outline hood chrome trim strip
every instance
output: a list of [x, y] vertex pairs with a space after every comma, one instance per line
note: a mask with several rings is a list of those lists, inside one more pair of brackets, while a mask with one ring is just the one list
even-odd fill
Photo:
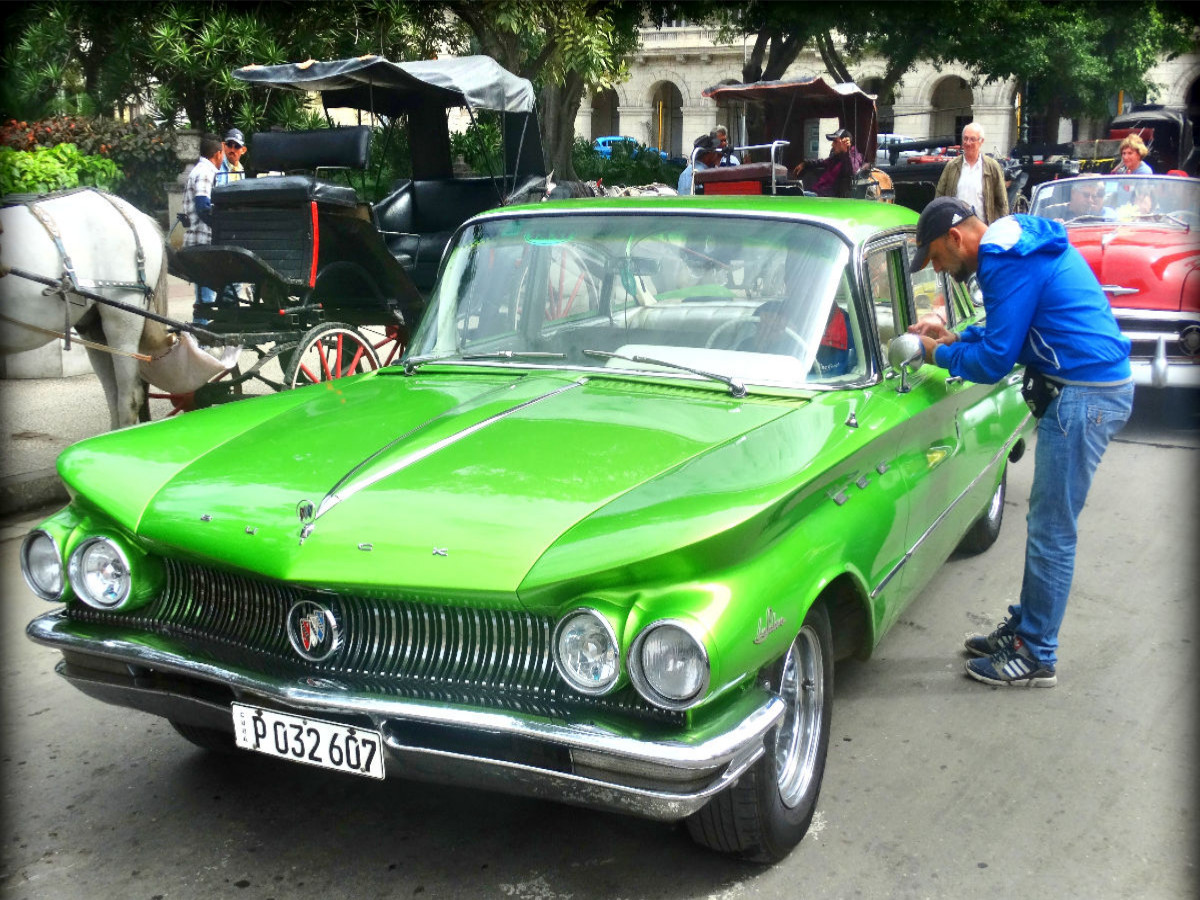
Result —
[[587, 383], [587, 378], [581, 378], [569, 384], [519, 404], [496, 414], [424, 448], [405, 455], [391, 464], [365, 478], [348, 484], [353, 475], [386, 449], [382, 449], [342, 478], [321, 501], [313, 518], [314, 522], [341, 503], [363, 490], [470, 436], [491, 425], [527, 408]]

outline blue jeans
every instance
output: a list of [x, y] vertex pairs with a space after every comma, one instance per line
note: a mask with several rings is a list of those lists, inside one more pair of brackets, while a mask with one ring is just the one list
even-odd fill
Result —
[[1116, 387], [1065, 386], [1038, 423], [1034, 478], [1030, 494], [1024, 578], [1019, 603], [1009, 608], [1009, 623], [1041, 664], [1055, 665], [1059, 629], [1064, 618], [1074, 570], [1077, 539], [1077, 523], [1097, 467], [1110, 439], [1123, 427], [1131, 414], [1134, 390], [1132, 383]]
[[209, 324], [210, 320], [202, 315], [202, 304], [208, 304], [210, 305], [216, 303], [216, 293], [213, 289], [194, 284], [195, 294], [195, 302], [193, 310], [193, 320], [192, 324], [201, 326]]

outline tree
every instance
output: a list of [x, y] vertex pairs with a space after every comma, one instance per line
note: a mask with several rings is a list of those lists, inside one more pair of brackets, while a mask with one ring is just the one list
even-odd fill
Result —
[[574, 122], [585, 90], [603, 89], [618, 84], [627, 72], [624, 56], [637, 48], [643, 4], [592, 0], [457, 0], [445, 6], [469, 28], [480, 51], [496, 59], [509, 70], [532, 81], [537, 89], [543, 147], [548, 165], [562, 181], [576, 178], [571, 156], [574, 136]]
[[5, 55], [5, 70], [14, 74], [3, 112], [21, 119], [62, 112], [92, 112], [110, 116], [126, 105], [140, 103], [171, 125], [186, 120], [194, 128], [220, 129], [235, 125], [245, 130], [258, 130], [271, 125], [299, 125], [305, 120], [304, 99], [296, 95], [252, 87], [232, 77], [235, 69], [250, 63], [268, 64], [379, 53], [393, 59], [426, 58], [447, 49], [453, 52], [464, 47], [464, 33], [433, 4], [379, 0], [342, 4], [319, 2], [219, 2], [188, 0], [170, 3], [139, 2], [108, 4], [53, 0], [29, 5], [13, 22], [15, 35]]
[[1169, 58], [1186, 51], [1194, 40], [1195, 21], [1189, 7], [1174, 3], [1117, 4], [1094, 2], [986, 2], [982, 0], [863, 4], [829, 3], [788, 4], [751, 1], [731, 7], [717, 3], [671, 4], [667, 14], [681, 13], [719, 27], [726, 40], [754, 33], [754, 46], [743, 70], [744, 81], [779, 79], [807, 45], [813, 45], [834, 80], [849, 81], [854, 63], [868, 53], [886, 59], [886, 69], [878, 93], [888, 96], [918, 61], [962, 64], [977, 71], [982, 82], [1012, 78], [1029, 87], [1027, 102], [1051, 123], [1064, 116], [1106, 116], [1108, 99], [1121, 90], [1145, 97], [1152, 88], [1145, 75], [1164, 53]]

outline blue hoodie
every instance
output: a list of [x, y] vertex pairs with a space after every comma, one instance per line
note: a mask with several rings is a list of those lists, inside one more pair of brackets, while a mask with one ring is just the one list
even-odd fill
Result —
[[1104, 292], [1081, 254], [1069, 243], [1063, 223], [1025, 215], [1011, 215], [998, 220], [987, 229], [979, 245], [977, 276], [986, 305], [986, 324], [964, 329], [956, 343], [936, 348], [935, 361], [954, 375], [979, 383], [995, 383], [1008, 374], [1016, 363], [1035, 366], [1050, 377], [1065, 383], [1096, 385], [1120, 384], [1131, 380], [1130, 341], [1121, 334]]

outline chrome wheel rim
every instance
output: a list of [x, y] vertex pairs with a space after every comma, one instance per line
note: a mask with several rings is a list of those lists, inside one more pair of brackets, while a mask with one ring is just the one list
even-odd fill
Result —
[[781, 801], [789, 808], [796, 807], [808, 792], [813, 781], [821, 739], [822, 713], [825, 692], [823, 654], [815, 631], [806, 624], [793, 643], [784, 662], [779, 693], [786, 706], [786, 712], [778, 728], [775, 747], [775, 762]]
[[1002, 508], [1004, 496], [1004, 484], [1003, 481], [997, 487], [991, 499], [988, 510], [987, 515], [988, 520], [993, 522], [997, 520]]

